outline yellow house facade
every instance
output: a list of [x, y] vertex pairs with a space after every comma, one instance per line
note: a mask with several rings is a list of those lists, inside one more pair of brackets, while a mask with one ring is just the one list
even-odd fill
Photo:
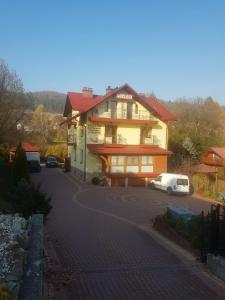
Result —
[[66, 122], [68, 126], [68, 154], [71, 160], [71, 166], [74, 173], [85, 181], [90, 181], [93, 177], [106, 178], [109, 184], [114, 186], [143, 185], [147, 186], [150, 180], [158, 175], [159, 173], [167, 171], [167, 157], [173, 153], [167, 150], [168, 142], [168, 132], [167, 123], [175, 119], [173, 115], [157, 100], [151, 97], [145, 97], [135, 92], [129, 85], [126, 84], [116, 89], [108, 88], [105, 95], [94, 95], [91, 88], [84, 88], [81, 93], [68, 93], [63, 116], [67, 118]]

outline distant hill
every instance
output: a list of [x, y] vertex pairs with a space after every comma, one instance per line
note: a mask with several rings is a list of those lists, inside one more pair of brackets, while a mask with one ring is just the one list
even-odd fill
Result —
[[58, 113], [63, 113], [63, 111], [66, 99], [66, 94], [56, 92], [52, 91], [42, 91], [38, 92], [34, 92], [32, 93], [33, 99], [33, 104], [34, 110], [39, 104], [43, 104], [47, 112]]

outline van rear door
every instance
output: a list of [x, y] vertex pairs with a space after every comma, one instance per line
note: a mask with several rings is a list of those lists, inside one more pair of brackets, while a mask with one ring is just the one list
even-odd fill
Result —
[[179, 192], [189, 193], [189, 179], [187, 178], [177, 178], [176, 183], [178, 193]]

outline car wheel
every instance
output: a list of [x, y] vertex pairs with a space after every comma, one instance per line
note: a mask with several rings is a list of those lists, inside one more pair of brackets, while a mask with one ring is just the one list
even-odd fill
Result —
[[168, 195], [172, 195], [172, 188], [170, 187], [168, 187], [167, 190]]

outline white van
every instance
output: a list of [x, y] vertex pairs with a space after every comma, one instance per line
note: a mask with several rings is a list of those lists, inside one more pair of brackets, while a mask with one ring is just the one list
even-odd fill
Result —
[[193, 193], [188, 176], [180, 174], [165, 173], [161, 173], [157, 178], [151, 181], [150, 187], [153, 189], [158, 189], [166, 191], [170, 195], [174, 193], [189, 194]]

